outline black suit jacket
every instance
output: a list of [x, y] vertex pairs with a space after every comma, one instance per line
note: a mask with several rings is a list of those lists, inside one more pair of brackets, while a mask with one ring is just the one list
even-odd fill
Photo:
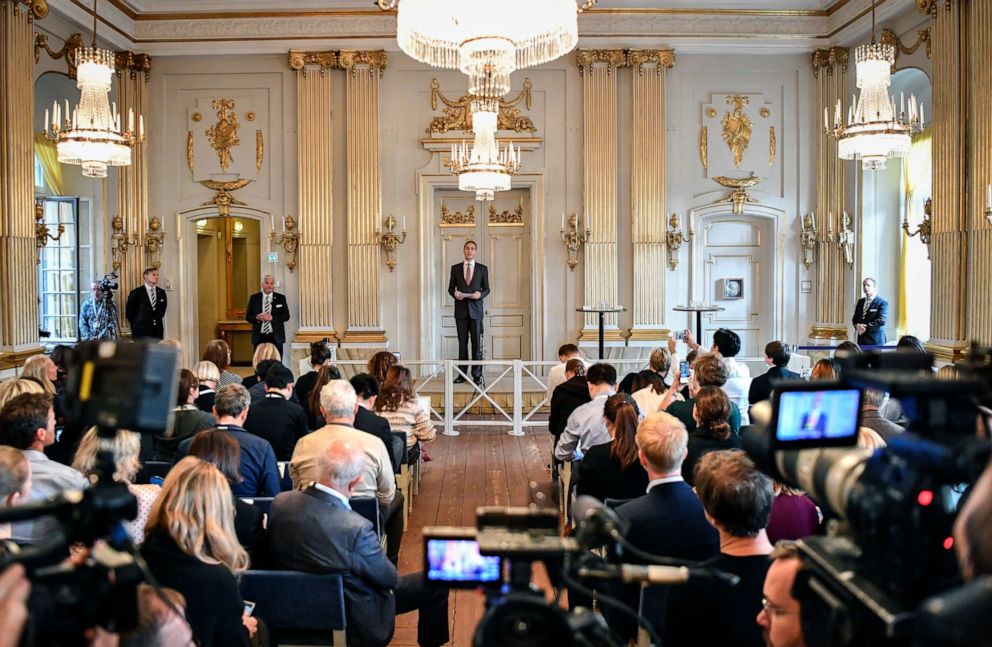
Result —
[[459, 300], [455, 300], [454, 313], [455, 319], [472, 319], [479, 320], [484, 318], [484, 300], [490, 293], [488, 267], [476, 261], [474, 267], [471, 284], [466, 285], [464, 273], [464, 261], [452, 266], [449, 281], [448, 292], [453, 298], [456, 290], [468, 294], [480, 291], [481, 297], [477, 300], [466, 298]]
[[[284, 323], [290, 319], [290, 315], [286, 298], [282, 293], [272, 292], [272, 298], [271, 323], [277, 347], [281, 347], [285, 342], [285, 334]], [[262, 297], [262, 292], [257, 292], [249, 298], [246, 313], [246, 321], [252, 325], [252, 343], [257, 346], [261, 330], [262, 323], [255, 318], [263, 312]]]
[[802, 378], [799, 374], [777, 366], [771, 366], [765, 374], [755, 377], [752, 381], [749, 389], [748, 400], [751, 405], [770, 399], [774, 387], [780, 382], [788, 380], [793, 380]]
[[319, 574], [341, 573], [344, 581], [349, 646], [385, 646], [393, 636], [395, 613], [395, 599], [393, 591], [398, 581], [396, 569], [385, 555], [370, 522], [347, 507], [336, 497], [312, 486], [303, 491], [283, 492], [276, 497], [272, 506], [268, 526], [271, 558], [275, 568]]
[[877, 294], [872, 302], [866, 315], [862, 314], [865, 300], [864, 296], [858, 300], [852, 320], [853, 325], [864, 324], [867, 332], [857, 335], [857, 344], [862, 345], [882, 345], [886, 343], [885, 327], [888, 311], [888, 303]]
[[585, 376], [576, 376], [556, 387], [553, 393], [550, 405], [549, 426], [550, 433], [557, 439], [565, 429], [569, 417], [574, 410], [584, 404], [591, 401], [588, 390], [588, 384]]
[[164, 327], [163, 322], [167, 307], [167, 295], [164, 289], [156, 287], [156, 304], [153, 310], [145, 285], [143, 284], [130, 291], [125, 306], [125, 316], [131, 328], [133, 339], [148, 338], [162, 339], [164, 335]]
[[394, 473], [398, 473], [399, 469], [396, 463], [396, 457], [393, 451], [393, 443], [392, 434], [389, 423], [387, 419], [372, 412], [359, 405], [356, 414], [353, 425], [358, 430], [368, 433], [379, 438], [385, 446], [390, 457]]
[[268, 441], [272, 445], [277, 461], [290, 461], [297, 441], [309, 432], [306, 413], [300, 405], [286, 400], [279, 394], [267, 394], [265, 397], [251, 405], [244, 426], [247, 431]]

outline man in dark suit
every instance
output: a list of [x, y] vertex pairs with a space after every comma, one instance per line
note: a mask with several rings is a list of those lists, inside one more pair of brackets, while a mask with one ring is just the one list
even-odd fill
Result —
[[285, 295], [275, 292], [275, 281], [273, 275], [266, 275], [261, 282], [261, 291], [252, 295], [249, 299], [246, 311], [246, 321], [252, 325], [252, 342], [255, 347], [262, 343], [273, 343], [282, 355], [285, 339], [284, 323], [291, 318]]
[[167, 307], [167, 296], [165, 291], [157, 286], [159, 276], [156, 268], [146, 268], [143, 273], [144, 285], [135, 288], [129, 293], [125, 307], [125, 315], [131, 328], [132, 336], [135, 340], [142, 339], [152, 339], [161, 340], [164, 336], [164, 327], [163, 322]]
[[309, 432], [306, 414], [300, 405], [290, 401], [293, 391], [293, 374], [287, 367], [278, 363], [268, 370], [264, 381], [266, 393], [264, 398], [250, 406], [244, 426], [249, 433], [269, 441], [273, 448], [277, 461], [290, 461], [297, 441]]
[[875, 279], [868, 277], [863, 280], [864, 297], [858, 300], [852, 320], [857, 334], [857, 342], [859, 346], [872, 345], [884, 345], [886, 341], [885, 327], [887, 319], [888, 303], [877, 294], [877, 285]]
[[765, 347], [765, 361], [769, 368], [767, 372], [753, 379], [749, 389], [748, 400], [751, 407], [758, 402], [770, 399], [774, 387], [781, 381], [800, 379], [801, 376], [797, 373], [790, 371], [786, 368], [791, 358], [791, 353], [788, 347], [780, 341], [771, 341]]
[[[469, 360], [468, 345], [471, 338], [472, 360], [482, 360], [481, 344], [482, 322], [484, 315], [484, 300], [490, 292], [488, 270], [486, 266], [474, 260], [478, 245], [470, 239], [463, 247], [464, 261], [452, 266], [449, 281], [448, 292], [455, 300], [454, 310], [459, 348], [459, 360]], [[478, 384], [482, 378], [482, 367], [476, 365], [471, 368], [472, 379]], [[460, 375], [453, 381], [460, 383], [466, 380]], [[467, 366], [459, 366], [463, 373], [467, 372]]]
[[374, 413], [375, 402], [380, 393], [379, 383], [374, 376], [368, 373], [360, 373], [353, 376], [350, 380], [351, 385], [355, 389], [358, 400], [358, 407], [353, 424], [356, 429], [370, 434], [382, 440], [388, 452], [394, 473], [399, 473], [399, 460], [406, 443], [404, 438], [394, 437], [387, 419]]
[[423, 647], [438, 647], [449, 640], [447, 590], [426, 588], [422, 572], [397, 577], [396, 568], [387, 558], [369, 521], [351, 510], [349, 500], [354, 489], [362, 481], [366, 456], [360, 447], [348, 440], [334, 439], [318, 459], [318, 480], [302, 491], [285, 492], [277, 496], [272, 506], [268, 527], [272, 557], [275, 568], [313, 573], [341, 573], [344, 580], [349, 645], [387, 645], [392, 638], [396, 614], [419, 610], [418, 643]]

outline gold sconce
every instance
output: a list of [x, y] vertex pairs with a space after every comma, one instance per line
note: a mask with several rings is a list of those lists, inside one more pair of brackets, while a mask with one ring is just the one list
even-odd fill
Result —
[[902, 225], [904, 232], [910, 237], [919, 236], [922, 243], [927, 246], [928, 260], [930, 257], [930, 245], [932, 229], [932, 198], [928, 198], [925, 203], [924, 208], [924, 217], [915, 232], [911, 232], [908, 220], [908, 214], [904, 214], [904, 219]]
[[665, 240], [668, 254], [668, 263], [671, 270], [676, 270], [678, 263], [678, 253], [682, 244], [690, 242], [694, 236], [694, 233], [690, 226], [687, 237], [684, 235], [679, 222], [679, 218], [677, 214], [673, 212], [669, 218], [668, 223]]
[[564, 219], [563, 220], [560, 235], [567, 251], [568, 257], [567, 263], [570, 271], [574, 271], [578, 263], [578, 253], [581, 247], [589, 242], [591, 236], [591, 232], [587, 227], [584, 232], [580, 232], [577, 217], [574, 213], [569, 216], [567, 223], [568, 227], [566, 230]]
[[851, 223], [851, 219], [847, 212], [843, 210], [840, 220], [837, 234], [834, 235], [832, 229], [832, 214], [828, 214], [828, 231], [827, 240], [836, 243], [843, 253], [844, 261], [851, 269], [854, 265], [853, 251], [854, 243], [854, 232], [850, 227]]
[[381, 230], [376, 230], [375, 235], [375, 240], [376, 244], [381, 246], [386, 255], [386, 264], [390, 272], [393, 272], [397, 264], [395, 256], [399, 245], [405, 242], [407, 234], [405, 226], [405, 219], [403, 229], [399, 236], [394, 232], [397, 223], [396, 219], [391, 215], [385, 218], [385, 233]]
[[42, 201], [36, 201], [35, 206], [35, 220], [36, 246], [39, 251], [39, 254], [36, 263], [40, 264], [40, 250], [47, 246], [49, 240], [58, 241], [64, 233], [64, 224], [57, 224], [57, 235], [53, 236], [50, 232], [50, 228], [43, 222], [44, 218], [44, 207]]
[[288, 257], [286, 265], [290, 272], [294, 271], [297, 264], [297, 256], [300, 236], [299, 232], [295, 231], [296, 227], [295, 219], [288, 213], [284, 220], [284, 230], [282, 234], [277, 234], [274, 230], [270, 232], [270, 241], [275, 245], [281, 245]]
[[144, 240], [146, 255], [148, 262], [148, 266], [158, 270], [161, 266], [161, 255], [164, 243], [165, 233], [162, 229], [160, 219], [154, 215], [149, 224], [149, 231], [145, 233]]
[[805, 268], [809, 269], [813, 262], [818, 240], [815, 213], [804, 214], [800, 222], [801, 226], [800, 241], [803, 256], [803, 263]]
[[112, 265], [114, 273], [119, 273], [129, 245], [136, 247], [138, 243], [136, 234], [132, 236], [125, 231], [122, 217], [118, 214], [112, 220], [113, 233], [111, 237], [111, 243]]

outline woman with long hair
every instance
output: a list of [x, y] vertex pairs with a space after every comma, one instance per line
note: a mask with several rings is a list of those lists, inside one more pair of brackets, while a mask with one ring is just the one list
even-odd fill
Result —
[[217, 384], [218, 388], [229, 384], [242, 383], [242, 378], [236, 374], [228, 370], [231, 365], [232, 352], [228, 344], [224, 340], [218, 339], [214, 339], [207, 344], [201, 360], [213, 362], [219, 372], [219, 376]]
[[333, 365], [322, 365], [318, 371], [316, 380], [306, 399], [301, 402], [307, 415], [308, 427], [311, 430], [321, 429], [326, 424], [321, 410], [320, 399], [320, 391], [326, 384], [332, 380], [342, 379], [341, 373], [337, 367]]
[[[392, 432], [401, 432], [405, 433], [412, 465], [420, 453], [413, 451], [420, 441], [426, 442], [435, 439], [436, 431], [430, 421], [429, 414], [420, 406], [413, 389], [412, 371], [400, 364], [388, 368], [380, 394], [375, 403], [375, 412], [388, 420]], [[425, 461], [430, 459], [425, 454]]]
[[171, 462], [175, 459], [179, 443], [200, 431], [216, 427], [216, 421], [213, 415], [200, 410], [195, 403], [200, 394], [199, 387], [199, 380], [193, 372], [187, 369], [180, 369], [176, 406], [173, 415], [173, 426], [165, 431], [163, 435], [155, 437], [155, 460]]
[[649, 369], [638, 373], [633, 381], [632, 388], [632, 397], [637, 404], [640, 411], [644, 411], [645, 415], [659, 411], [669, 387], [664, 381], [662, 374]]
[[159, 496], [152, 508], [146, 527], [146, 537], [141, 553], [159, 584], [177, 590], [187, 601], [186, 614], [194, 636], [203, 647], [248, 647], [257, 627], [256, 620], [246, 615], [236, 576], [248, 568], [249, 558], [235, 536], [233, 498], [227, 480], [215, 466], [191, 455], [175, 465], [166, 478]]
[[56, 393], [55, 382], [58, 378], [58, 370], [54, 362], [47, 355], [33, 355], [26, 360], [23, 366], [22, 377], [34, 380], [41, 384], [45, 392], [54, 397]]
[[259, 367], [264, 360], [272, 360], [281, 361], [281, 355], [275, 344], [268, 342], [263, 342], [256, 347], [252, 359], [253, 374], [249, 376], [242, 378], [242, 385], [249, 389], [264, 379], [265, 375], [259, 373]]
[[314, 386], [318, 378], [321, 367], [331, 364], [333, 356], [330, 347], [324, 341], [310, 342], [310, 359], [311, 371], [299, 377], [294, 384], [294, 392], [300, 404], [304, 406], [314, 389]]
[[367, 365], [367, 371], [377, 379], [382, 386], [385, 382], [387, 377], [387, 373], [390, 368], [399, 364], [399, 361], [394, 353], [387, 351], [379, 351], [370, 358]]
[[693, 416], [697, 428], [688, 436], [687, 456], [683, 463], [682, 470], [683, 478], [687, 483], [692, 484], [695, 465], [704, 454], [714, 451], [740, 448], [740, 437], [732, 431], [729, 421], [731, 413], [731, 401], [722, 388], [714, 386], [706, 386], [699, 389], [694, 399]]
[[631, 499], [645, 494], [648, 483], [648, 475], [639, 462], [635, 438], [639, 417], [638, 405], [632, 397], [624, 393], [618, 393], [608, 398], [604, 407], [604, 419], [611, 436], [610, 442], [589, 448], [582, 461], [578, 463], [577, 482], [577, 493], [589, 495], [601, 500], [609, 499]]
[[835, 380], [839, 378], [839, 370], [837, 361], [831, 358], [824, 358], [817, 361], [812, 368], [810, 376], [810, 380]]
[[[161, 490], [158, 485], [148, 484], [134, 484], [133, 482], [141, 468], [140, 455], [141, 443], [140, 434], [124, 430], [118, 430], [112, 441], [112, 453], [114, 461], [115, 471], [112, 477], [114, 481], [125, 484], [130, 492], [136, 497], [138, 505], [138, 514], [134, 520], [124, 522], [124, 527], [135, 544], [140, 544], [144, 538], [144, 531], [151, 509]], [[90, 478], [95, 472], [97, 467], [97, 455], [101, 449], [101, 442], [95, 427], [90, 429], [82, 436], [71, 467]]]

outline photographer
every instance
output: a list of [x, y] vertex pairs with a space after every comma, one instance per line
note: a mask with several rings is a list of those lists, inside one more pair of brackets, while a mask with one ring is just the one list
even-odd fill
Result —
[[91, 297], [84, 302], [81, 308], [79, 317], [80, 341], [95, 340], [115, 340], [119, 337], [118, 327], [119, 315], [117, 307], [113, 299], [112, 284], [106, 277], [105, 279], [91, 283]]

